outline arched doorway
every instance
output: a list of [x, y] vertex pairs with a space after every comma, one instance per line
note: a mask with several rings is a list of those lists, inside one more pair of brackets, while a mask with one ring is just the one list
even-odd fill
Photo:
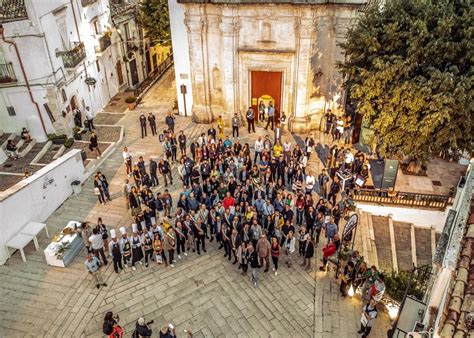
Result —
[[79, 108], [79, 105], [76, 95], [75, 95], [71, 97], [70, 104], [71, 110], [72, 112], [76, 109]]

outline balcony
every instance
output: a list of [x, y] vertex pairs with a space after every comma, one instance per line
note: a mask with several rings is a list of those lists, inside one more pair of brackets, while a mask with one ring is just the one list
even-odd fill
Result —
[[81, 0], [82, 6], [85, 7], [86, 7], [94, 3], [98, 2], [98, 0]]
[[56, 56], [61, 56], [63, 61], [64, 67], [67, 69], [75, 69], [79, 63], [83, 61], [86, 57], [86, 53], [85, 48], [83, 43], [82, 42], [80, 43], [76, 43], [74, 48], [70, 50], [56, 53]]
[[111, 37], [109, 33], [106, 33], [98, 39], [100, 45], [96, 46], [96, 54], [97, 56], [101, 56], [104, 51], [112, 44]]
[[24, 20], [28, 19], [28, 17], [24, 0], [0, 0], [0, 23], [6, 23], [15, 21]]
[[0, 62], [0, 84], [15, 82], [17, 81], [16, 77], [14, 72], [12, 63], [1, 64]]

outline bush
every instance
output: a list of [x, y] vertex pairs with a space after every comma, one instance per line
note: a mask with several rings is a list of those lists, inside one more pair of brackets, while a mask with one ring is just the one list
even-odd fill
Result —
[[137, 98], [134, 96], [129, 96], [125, 98], [125, 102], [128, 103], [135, 103]]
[[[385, 276], [386, 293], [393, 299], [399, 302], [402, 302], [404, 294], [407, 287], [410, 279], [411, 273], [410, 271], [400, 271], [397, 273], [393, 270], [389, 275], [388, 272]], [[414, 297], [419, 300], [422, 300], [424, 296], [424, 289], [422, 285], [418, 285], [415, 279], [413, 279], [408, 294]], [[414, 277], [416, 278], [416, 274]]]
[[65, 141], [64, 145], [66, 148], [70, 148], [74, 143], [74, 139], [73, 138], [69, 138]]

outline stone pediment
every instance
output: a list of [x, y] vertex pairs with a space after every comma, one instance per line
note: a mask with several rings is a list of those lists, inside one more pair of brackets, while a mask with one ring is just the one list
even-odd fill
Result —
[[214, 0], [177, 0], [177, 2], [182, 4], [191, 3], [200, 3], [223, 4], [291, 4], [295, 5], [322, 4], [338, 4], [361, 5], [366, 4], [369, 0], [275, 0]]

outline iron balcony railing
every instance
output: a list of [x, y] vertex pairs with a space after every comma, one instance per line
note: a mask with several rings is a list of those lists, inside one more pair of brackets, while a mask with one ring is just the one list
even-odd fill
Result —
[[96, 47], [96, 53], [101, 53], [105, 51], [112, 43], [111, 37], [109, 34], [105, 34], [99, 38], [99, 45], [100, 46]]
[[8, 63], [2, 64], [0, 62], [0, 83], [5, 83], [16, 82], [17, 80], [14, 71], [12, 63]]
[[64, 67], [68, 69], [73, 69], [81, 62], [86, 58], [86, 51], [83, 43], [82, 42], [80, 43], [76, 43], [74, 48], [70, 50], [57, 53], [57, 56], [61, 56], [63, 61]]
[[137, 86], [134, 90], [134, 94], [136, 97], [140, 97], [154, 82], [160, 78], [173, 63], [173, 55], [172, 53], [156, 67], [153, 71], [149, 73], [147, 77], [140, 83]]
[[394, 205], [410, 207], [429, 208], [443, 210], [449, 205], [453, 204], [453, 197], [445, 195], [426, 194], [407, 192], [383, 190], [361, 189], [355, 189], [353, 192], [353, 200], [361, 202]]

